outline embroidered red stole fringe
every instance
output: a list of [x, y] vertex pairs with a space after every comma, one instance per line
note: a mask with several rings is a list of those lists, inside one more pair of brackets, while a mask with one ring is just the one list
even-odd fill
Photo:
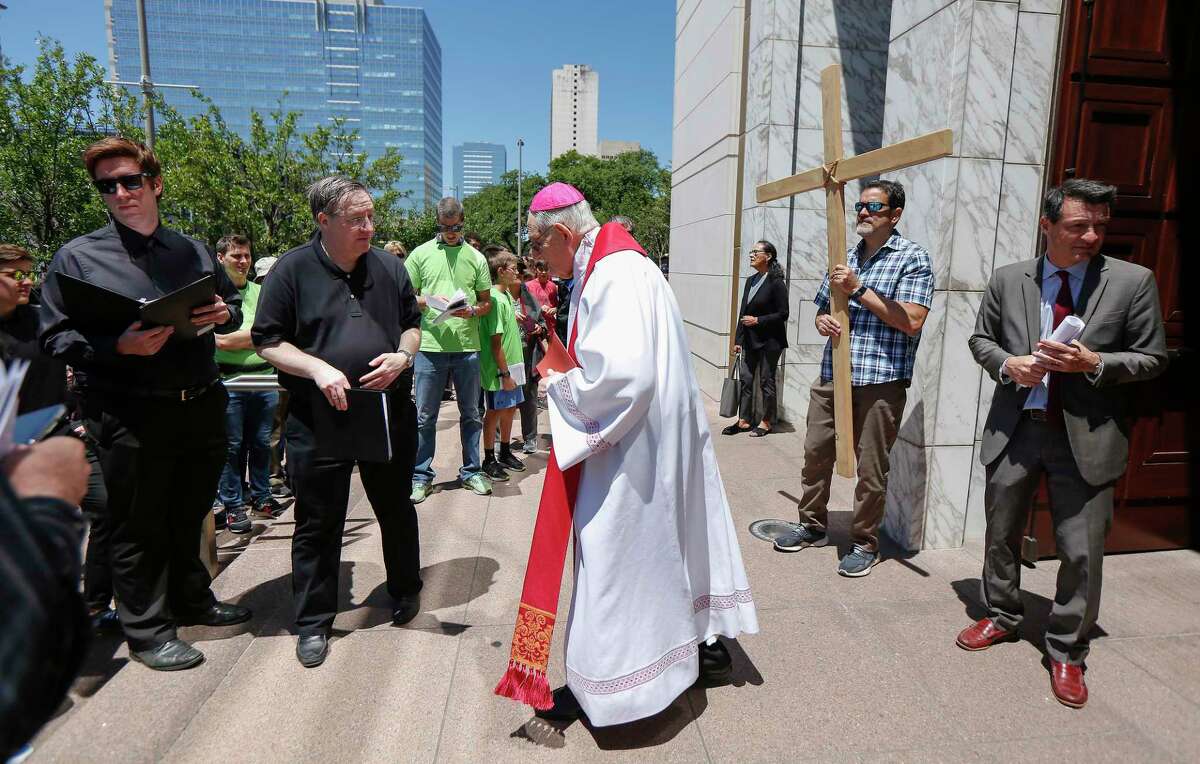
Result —
[[[507, 670], [495, 689], [495, 693], [529, 705], [539, 710], [551, 709], [553, 702], [547, 675], [549, 657], [567, 548], [573, 522], [573, 512], [583, 463], [576, 464], [564, 472], [560, 468], [552, 445], [529, 556]], [[608, 254], [624, 250], [645, 251], [621, 225], [609, 222], [601, 228], [579, 287], [581, 294], [596, 264]], [[567, 349], [572, 360], [578, 363], [575, 353], [578, 325], [576, 320]]]

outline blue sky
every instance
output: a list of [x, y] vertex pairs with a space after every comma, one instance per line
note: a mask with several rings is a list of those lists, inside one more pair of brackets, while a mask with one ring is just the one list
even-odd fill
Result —
[[[443, 173], [446, 184], [451, 183], [451, 147], [466, 141], [486, 141], [507, 145], [509, 168], [516, 169], [516, 138], [525, 139], [524, 160], [525, 172], [544, 172], [549, 157], [550, 71], [566, 63], [589, 64], [600, 73], [600, 109], [599, 132], [601, 139], [635, 140], [654, 152], [664, 166], [670, 159], [674, 64], [674, 3], [669, 0], [564, 0], [556, 4], [523, 0], [386, 0], [386, 4], [424, 7], [443, 50]], [[18, 64], [31, 64], [36, 58], [36, 39], [39, 33], [60, 39], [68, 53], [85, 51], [107, 63], [103, 0], [1, 0], [9, 9], [0, 12], [0, 42], [4, 54]]]

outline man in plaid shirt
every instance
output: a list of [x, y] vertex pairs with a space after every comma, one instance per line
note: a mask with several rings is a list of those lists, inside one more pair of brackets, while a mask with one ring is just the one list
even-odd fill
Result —
[[[877, 530], [884, 513], [890, 449], [895, 440], [913, 370], [920, 333], [933, 299], [932, 259], [924, 248], [902, 237], [896, 229], [905, 205], [904, 188], [897, 182], [881, 180], [866, 184], [855, 207], [860, 241], [848, 251], [847, 264], [837, 266], [824, 281], [814, 301], [819, 308], [815, 323], [819, 335], [839, 337], [843, 329], [829, 314], [829, 289], [838, 289], [849, 297], [853, 421], [858, 463], [852, 530], [853, 549], [840, 561], [838, 573], [851, 577], [865, 576], [879, 559]], [[826, 342], [819, 383], [811, 387], [798, 527], [775, 540], [775, 549], [788, 552], [827, 544], [827, 507], [835, 458], [835, 441], [831, 343]]]

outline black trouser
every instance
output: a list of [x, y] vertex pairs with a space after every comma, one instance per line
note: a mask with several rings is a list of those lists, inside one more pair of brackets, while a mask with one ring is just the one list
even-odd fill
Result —
[[110, 524], [112, 573], [118, 612], [131, 650], [142, 651], [176, 638], [174, 617], [204, 610], [216, 602], [210, 588], [211, 579], [199, 555], [202, 523], [210, 508], [225, 457], [225, 389], [218, 384], [191, 401], [89, 392], [83, 399], [84, 425], [94, 441], [108, 496], [106, 514]]
[[533, 353], [532, 343], [537, 340], [531, 340], [525, 343], [523, 358], [526, 371], [526, 382], [523, 387], [524, 399], [519, 408], [522, 441], [527, 441], [537, 437], [537, 426], [538, 410], [537, 406], [538, 388], [538, 383], [532, 363]]
[[[743, 346], [741, 364], [739, 369], [740, 391], [739, 417], [756, 426], [761, 421], [766, 421], [772, 425], [776, 423], [777, 411], [777, 394], [776, 375], [778, 363], [782, 350], [756, 350]], [[763, 410], [760, 417], [753, 417], [755, 390], [754, 384], [756, 375], [762, 392]]]
[[286, 439], [285, 428], [289, 407], [289, 392], [283, 389], [280, 393], [271, 434], [271, 475], [270, 480], [272, 487], [288, 485], [290, 481], [285, 464], [286, 454]]
[[[292, 548], [294, 612], [299, 635], [328, 634], [337, 611], [341, 549], [350, 491], [351, 473], [356, 462], [320, 454], [312, 428], [311, 404], [295, 398], [287, 426], [288, 457], [295, 501], [295, 527]], [[391, 403], [396, 426], [393, 431], [393, 460], [389, 463], [358, 462], [360, 478], [380, 527], [389, 595], [396, 598], [417, 593], [421, 590], [418, 521], [410, 496], [416, 445], [416, 413], [407, 386], [392, 394]]]
[[88, 537], [84, 567], [84, 599], [90, 613], [108, 609], [114, 595], [111, 559], [111, 529], [106, 510], [107, 496], [102, 469], [95, 449], [89, 442], [86, 446], [86, 457], [91, 467], [86, 494], [81, 503], [81, 508], [89, 523]]

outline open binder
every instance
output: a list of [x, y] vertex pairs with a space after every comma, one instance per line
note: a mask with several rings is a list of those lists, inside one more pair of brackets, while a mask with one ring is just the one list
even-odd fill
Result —
[[175, 329], [172, 339], [191, 339], [211, 331], [215, 325], [196, 326], [191, 323], [192, 309], [212, 303], [215, 295], [216, 280], [214, 275], [209, 274], [181, 288], [159, 298], [145, 301], [133, 298], [124, 294], [60, 272], [55, 274], [68, 314], [74, 321], [114, 333], [122, 332], [135, 321], [141, 320], [146, 327], [171, 326]]

